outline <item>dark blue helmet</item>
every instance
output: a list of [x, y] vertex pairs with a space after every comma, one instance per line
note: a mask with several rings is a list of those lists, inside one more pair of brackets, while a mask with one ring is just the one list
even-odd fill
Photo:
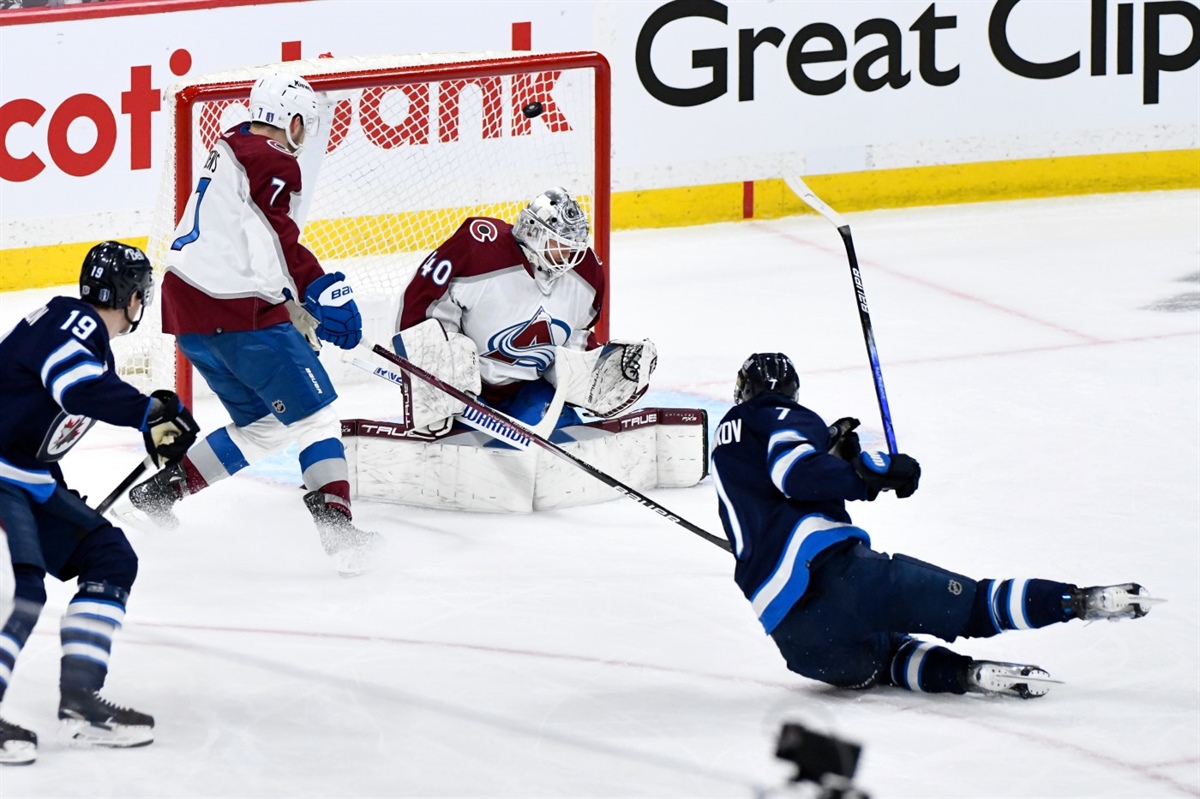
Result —
[[86, 255], [81, 268], [80, 279], [80, 298], [95, 306], [118, 309], [126, 309], [131, 298], [135, 294], [140, 295], [143, 307], [150, 305], [152, 300], [153, 279], [150, 261], [140, 248], [114, 241], [105, 241], [93, 247]]
[[755, 353], [748, 357], [738, 372], [734, 397], [735, 403], [741, 403], [764, 393], [779, 394], [793, 400], [797, 398], [799, 387], [798, 374], [793, 363], [784, 353]]

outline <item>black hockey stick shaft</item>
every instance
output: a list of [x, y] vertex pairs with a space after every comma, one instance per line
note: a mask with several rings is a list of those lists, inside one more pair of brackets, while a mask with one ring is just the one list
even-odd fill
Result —
[[869, 360], [889, 453], [894, 454], [898, 451], [885, 387], [864, 288], [849, 224], [838, 227], [838, 231], [844, 241], [856, 294], [859, 316]]
[[849, 224], [835, 211], [812, 191], [803, 180], [788, 173], [784, 178], [789, 187], [801, 200], [810, 206], [834, 225], [843, 239], [849, 263], [854, 286], [859, 316], [871, 368], [874, 385], [889, 453], [894, 454], [898, 452], [894, 430], [880, 363], [876, 346], [863, 282]]
[[486, 419], [490, 428], [499, 428], [503, 435], [497, 436], [502, 440], [507, 437], [525, 437], [535, 444], [580, 468], [618, 492], [709, 542], [727, 551], [732, 551], [731, 545], [725, 538], [714, 535], [677, 515], [630, 486], [566, 451], [546, 438], [483, 405], [465, 393], [411, 362], [379, 345], [369, 346], [372, 352], [412, 375], [432, 385], [463, 403], [474, 417]]
[[130, 487], [148, 469], [154, 465], [153, 459], [149, 455], [140, 463], [116, 486], [111, 493], [102, 500], [96, 508], [97, 513], [103, 515]]

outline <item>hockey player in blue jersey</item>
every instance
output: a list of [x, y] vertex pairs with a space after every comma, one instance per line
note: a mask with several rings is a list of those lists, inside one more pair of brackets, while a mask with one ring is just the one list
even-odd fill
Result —
[[1074, 619], [1122, 619], [1143, 617], [1154, 602], [1137, 583], [1085, 588], [1044, 579], [976, 580], [900, 554], [874, 552], [868, 532], [854, 525], [844, 503], [848, 501], [872, 501], [885, 491], [906, 499], [918, 489], [921, 466], [909, 455], [861, 452], [854, 418], [841, 418], [831, 426], [796, 401], [800, 384], [793, 362], [782, 353], [756, 353], [745, 361], [736, 377], [735, 404], [718, 426], [712, 462], [720, 516], [736, 558], [735, 579], [794, 673], [848, 689], [890, 684], [918, 692], [995, 693], [1031, 698], [1045, 694], [1053, 680], [1038, 666], [975, 660], [910, 634], [928, 634], [952, 643], [958, 637], [988, 637], [1011, 630], [1037, 628]]
[[[140, 249], [109, 240], [92, 248], [82, 262], [79, 299], [58, 297], [28, 315], [0, 340], [0, 392], [5, 404], [0, 419], [0, 526], [6, 534], [15, 585], [13, 608], [0, 629], [0, 701], [7, 689], [17, 659], [46, 602], [45, 574], [64, 580], [76, 579], [78, 588], [61, 621], [60, 718], [69, 738], [81, 744], [109, 747], [141, 746], [153, 742], [153, 717], [112, 703], [98, 695], [106, 679], [113, 634], [122, 623], [129, 594], [137, 573], [137, 558], [124, 534], [67, 488], [58, 462], [97, 420], [141, 430], [148, 453], [160, 463], [179, 459], [196, 439], [197, 423], [172, 391], [161, 390], [145, 396], [116, 376], [109, 339], [135, 329], [152, 292], [151, 264]], [[36, 759], [36, 734], [0, 718], [0, 763], [25, 764]]]

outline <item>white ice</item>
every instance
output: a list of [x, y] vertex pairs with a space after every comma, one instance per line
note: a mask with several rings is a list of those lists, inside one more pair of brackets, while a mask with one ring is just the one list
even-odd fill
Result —
[[[1040, 664], [1065, 683], [1040, 700], [921, 695], [888, 688], [857, 693], [831, 689], [789, 673], [732, 580], [732, 556], [629, 500], [525, 516], [467, 515], [359, 502], [356, 518], [390, 544], [374, 573], [342, 580], [322, 554], [288, 457], [255, 468], [183, 503], [178, 532], [128, 531], [142, 562], [126, 625], [115, 644], [106, 696], [155, 715], [157, 741], [148, 748], [118, 751], [73, 750], [56, 739], [58, 619], [74, 589], [49, 579], [50, 601], [19, 662], [2, 712], [42, 736], [37, 764], [0, 770], [0, 797], [778, 796], [791, 770], [772, 755], [780, 723], [793, 720], [863, 744], [856, 784], [876, 797], [1200, 797], [1200, 191], [1182, 191], [852, 214], [852, 224], [899, 446], [921, 460], [925, 477], [913, 499], [855, 503], [850, 510], [883, 551], [907, 553], [977, 577], [1041, 576], [1085, 585], [1137, 580], [1170, 601], [1135, 622], [1064, 625], [953, 645], [967, 655]], [[828, 221], [806, 217], [614, 235], [612, 260], [613, 334], [653, 338], [661, 354], [652, 402], [699, 405], [720, 417], [742, 358], [756, 349], [787, 351], [801, 367], [802, 400], [829, 419], [857, 415], [871, 444], [883, 446], [882, 429], [841, 239]], [[69, 482], [96, 501], [142, 458], [138, 433], [100, 426], [64, 462]], [[650, 491], [655, 500], [712, 532], [720, 530], [709, 480], [692, 489]], [[341, 416], [385, 415], [391, 387], [346, 387]], [[3, 330], [56, 291], [0, 295]], [[197, 418], [209, 430], [228, 420], [212, 397], [198, 399]]]

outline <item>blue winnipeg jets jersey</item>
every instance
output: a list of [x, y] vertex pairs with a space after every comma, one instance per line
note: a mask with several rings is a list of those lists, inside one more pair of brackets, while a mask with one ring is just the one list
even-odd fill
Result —
[[830, 436], [827, 424], [814, 412], [778, 394], [762, 394], [732, 408], [718, 425], [712, 459], [712, 474], [718, 494], [720, 516], [737, 560], [734, 579], [752, 604], [767, 633], [771, 632], [805, 592], [809, 579], [808, 565], [818, 552], [851, 537], [870, 544], [867, 533], [852, 524], [844, 501], [867, 499], [867, 487], [846, 461], [828, 453]]
[[143, 428], [151, 400], [116, 376], [107, 328], [93, 306], [74, 298], [58, 297], [27, 316], [0, 340], [0, 479], [23, 487], [40, 503], [49, 498], [63, 477], [57, 463], [97, 419], [119, 426]]

